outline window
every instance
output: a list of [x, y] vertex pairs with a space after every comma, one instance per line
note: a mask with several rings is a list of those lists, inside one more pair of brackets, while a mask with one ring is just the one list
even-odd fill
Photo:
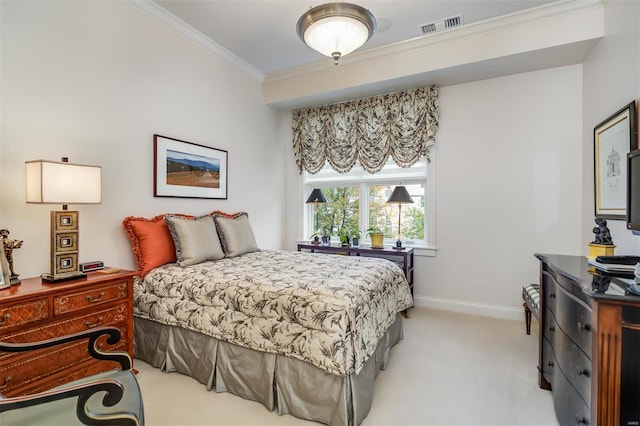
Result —
[[[409, 168], [400, 168], [390, 159], [380, 172], [373, 174], [366, 172], [358, 164], [348, 173], [342, 175], [326, 164], [319, 173], [312, 175], [304, 172], [303, 177], [304, 181], [305, 199], [313, 188], [321, 188], [327, 200], [326, 204], [306, 205], [306, 219], [304, 223], [304, 233], [305, 239], [316, 233], [323, 235], [331, 235], [335, 241], [341, 232], [359, 236], [368, 242], [366, 232], [369, 227], [378, 227], [383, 231], [386, 244], [393, 244], [398, 237], [398, 219], [401, 218], [401, 238], [404, 244], [419, 246], [433, 246], [431, 227], [433, 226], [433, 208], [430, 196], [432, 191], [427, 178], [428, 171], [432, 172], [433, 157], [432, 162], [428, 164], [425, 158]], [[404, 185], [413, 199], [413, 204], [387, 204], [386, 201], [396, 185]]]
[[401, 240], [425, 240], [425, 224], [424, 201], [425, 187], [424, 183], [404, 184], [412, 199], [414, 204], [403, 204], [400, 210], [399, 204], [387, 204], [386, 201], [391, 194], [396, 184], [390, 185], [369, 185], [369, 221], [368, 226], [380, 228], [383, 232], [386, 238], [391, 238], [398, 239], [398, 225], [400, 219], [401, 233]]
[[319, 232], [323, 235], [339, 235], [341, 230], [348, 230], [350, 235], [356, 230], [360, 229], [359, 215], [360, 197], [360, 190], [359, 186], [344, 186], [340, 187], [326, 187], [322, 189], [328, 203], [316, 205], [317, 211], [316, 215], [317, 224], [311, 233]]

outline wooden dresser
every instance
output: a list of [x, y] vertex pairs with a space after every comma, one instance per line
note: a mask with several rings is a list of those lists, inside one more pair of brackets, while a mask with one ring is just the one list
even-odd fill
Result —
[[[0, 291], [0, 340], [12, 343], [23, 343], [47, 339], [100, 326], [113, 326], [119, 328], [122, 334], [121, 340], [113, 347], [102, 340], [99, 346], [105, 350], [127, 351], [133, 358], [133, 294], [132, 290], [134, 271], [121, 271], [110, 274], [95, 272], [89, 273], [87, 278], [54, 284], [45, 282], [38, 278], [23, 279], [20, 284]], [[42, 391], [90, 375], [118, 367], [117, 363], [92, 359], [88, 354], [86, 339], [78, 342], [72, 342], [55, 349], [44, 349], [23, 354], [0, 352], [0, 393], [7, 397]]]
[[585, 257], [535, 254], [541, 262], [540, 277], [540, 304], [539, 387], [552, 390], [556, 414], [560, 423], [564, 425], [638, 425], [640, 421], [640, 297], [626, 293], [626, 289], [632, 280], [607, 275], [590, 266]]

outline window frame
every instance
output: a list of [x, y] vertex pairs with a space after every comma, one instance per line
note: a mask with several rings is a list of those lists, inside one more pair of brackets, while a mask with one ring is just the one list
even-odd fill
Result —
[[[350, 173], [340, 174], [334, 171], [327, 171], [328, 177], [322, 177], [322, 170], [317, 175], [312, 175], [305, 171], [302, 174], [302, 199], [306, 198], [313, 188], [321, 188], [352, 186], [358, 186], [360, 193], [360, 208], [358, 218], [362, 234], [361, 242], [370, 243], [363, 228], [363, 224], [369, 224], [369, 185], [377, 185], [424, 184], [424, 191], [425, 209], [424, 213], [425, 221], [424, 225], [425, 235], [423, 240], [403, 241], [404, 245], [416, 249], [416, 255], [435, 256], [436, 247], [435, 240], [435, 171], [434, 149], [430, 153], [430, 162], [422, 158], [418, 168], [404, 169], [395, 173], [391, 170], [383, 170], [376, 174], [370, 174], [357, 165]], [[306, 241], [313, 232], [312, 229], [314, 221], [314, 206], [310, 204], [305, 204], [301, 231]], [[391, 246], [395, 245], [396, 238], [385, 238], [384, 243]], [[385, 166], [397, 168], [391, 157]], [[325, 165], [323, 170], [331, 166]]]

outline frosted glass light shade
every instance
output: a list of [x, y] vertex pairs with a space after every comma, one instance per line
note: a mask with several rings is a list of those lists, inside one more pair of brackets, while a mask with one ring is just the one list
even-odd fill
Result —
[[365, 44], [375, 31], [376, 25], [375, 17], [366, 8], [350, 3], [337, 2], [324, 4], [311, 9], [301, 16], [297, 24], [297, 32], [299, 36], [308, 46], [324, 55], [334, 58], [336, 65], [340, 57], [348, 54]]
[[25, 161], [26, 191], [26, 203], [45, 204], [96, 204], [101, 203], [101, 167], [43, 160]]
[[324, 55], [331, 57], [337, 52], [342, 56], [347, 55], [363, 45], [368, 39], [369, 34], [366, 26], [360, 22], [349, 18], [341, 17], [330, 17], [318, 21], [312, 24], [307, 30], [304, 35], [304, 40], [306, 44]]

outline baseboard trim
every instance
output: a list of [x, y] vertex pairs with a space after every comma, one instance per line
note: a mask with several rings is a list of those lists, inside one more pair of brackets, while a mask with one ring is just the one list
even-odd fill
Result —
[[457, 300], [442, 299], [420, 296], [415, 296], [414, 299], [415, 306], [471, 314], [504, 319], [524, 321], [523, 309], [517, 309], [510, 307], [469, 302]]

